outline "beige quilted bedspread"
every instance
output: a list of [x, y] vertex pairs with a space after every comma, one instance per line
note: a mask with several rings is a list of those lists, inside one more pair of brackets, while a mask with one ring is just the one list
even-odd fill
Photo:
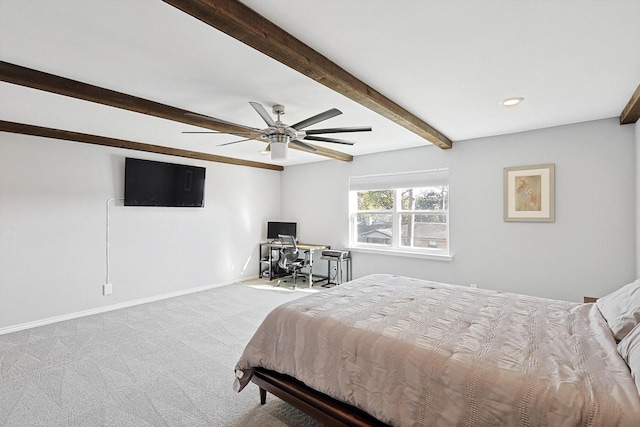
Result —
[[616, 344], [595, 304], [579, 304], [437, 283], [389, 275], [371, 275], [282, 305], [269, 314], [246, 347], [237, 367], [239, 390], [249, 381], [252, 367], [262, 367], [293, 376], [315, 389], [357, 407], [394, 426], [592, 426], [640, 426], [640, 398], [627, 366], [616, 351]]

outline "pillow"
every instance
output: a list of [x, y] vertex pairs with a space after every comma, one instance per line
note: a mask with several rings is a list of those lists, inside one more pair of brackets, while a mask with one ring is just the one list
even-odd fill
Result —
[[632, 377], [633, 377], [640, 394], [640, 324], [635, 327], [622, 339], [618, 345], [618, 351], [630, 368]]
[[597, 300], [596, 305], [607, 322], [616, 340], [620, 341], [633, 329], [636, 324], [640, 323], [640, 279], [628, 284], [617, 290]]

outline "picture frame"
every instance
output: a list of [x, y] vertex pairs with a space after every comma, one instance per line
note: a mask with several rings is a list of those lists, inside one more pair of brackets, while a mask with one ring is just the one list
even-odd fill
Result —
[[543, 164], [529, 166], [510, 167], [504, 168], [504, 221], [545, 222], [555, 222], [555, 164]]

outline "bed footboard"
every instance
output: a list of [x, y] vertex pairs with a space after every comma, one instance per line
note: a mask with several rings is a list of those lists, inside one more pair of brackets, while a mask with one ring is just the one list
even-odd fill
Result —
[[260, 389], [260, 398], [261, 404], [265, 404], [267, 391], [306, 413], [321, 422], [330, 427], [390, 427], [359, 409], [314, 390], [292, 377], [261, 368], [255, 368], [252, 380]]

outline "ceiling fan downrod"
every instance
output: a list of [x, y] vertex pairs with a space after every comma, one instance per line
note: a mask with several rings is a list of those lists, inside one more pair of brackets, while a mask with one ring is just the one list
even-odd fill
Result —
[[272, 107], [272, 112], [277, 115], [277, 122], [280, 122], [280, 116], [285, 114], [285, 107], [282, 105], [278, 104], [274, 104]]

